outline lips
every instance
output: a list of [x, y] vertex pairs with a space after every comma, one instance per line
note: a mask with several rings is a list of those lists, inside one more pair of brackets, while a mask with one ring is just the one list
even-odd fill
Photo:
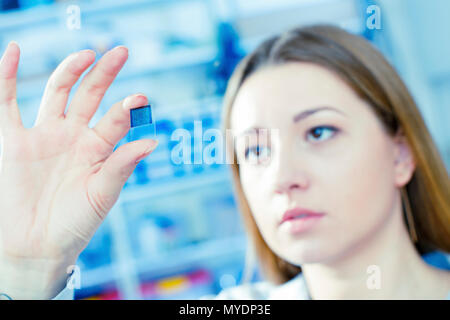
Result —
[[300, 208], [297, 208], [299, 207], [288, 210], [284, 213], [280, 222], [280, 224], [284, 223], [284, 222], [296, 219], [301, 219], [308, 218], [319, 217], [323, 216], [323, 213], [313, 211], [308, 209]]

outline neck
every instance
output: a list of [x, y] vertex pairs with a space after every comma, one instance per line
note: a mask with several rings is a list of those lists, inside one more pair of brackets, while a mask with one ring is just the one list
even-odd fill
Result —
[[418, 253], [409, 237], [408, 231], [402, 220], [401, 201], [398, 197], [390, 218], [370, 239], [366, 239], [356, 248], [352, 248], [350, 252], [325, 263], [305, 264], [301, 266], [311, 299], [412, 299], [416, 297], [420, 297], [424, 276], [429, 268]]

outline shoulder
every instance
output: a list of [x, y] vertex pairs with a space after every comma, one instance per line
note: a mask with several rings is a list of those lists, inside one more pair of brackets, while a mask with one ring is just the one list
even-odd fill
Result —
[[284, 299], [297, 300], [308, 299], [308, 294], [301, 273], [294, 278], [280, 285], [276, 285], [268, 281], [263, 281], [252, 283], [243, 284], [222, 290], [217, 296], [205, 296], [200, 299], [234, 300], [275, 300]]

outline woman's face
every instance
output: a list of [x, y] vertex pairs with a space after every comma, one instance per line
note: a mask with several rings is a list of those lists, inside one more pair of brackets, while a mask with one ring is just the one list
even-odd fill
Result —
[[[262, 236], [273, 251], [290, 263], [297, 264], [330, 261], [343, 255], [370, 240], [392, 220], [398, 187], [403, 186], [410, 179], [413, 170], [411, 162], [401, 165], [397, 164], [401, 150], [395, 140], [389, 137], [368, 104], [359, 98], [349, 86], [333, 73], [315, 64], [298, 62], [263, 68], [249, 77], [238, 92], [231, 115], [231, 126], [236, 139], [236, 152], [239, 164], [242, 187]], [[286, 211], [295, 208], [308, 210], [321, 214], [314, 218], [298, 218], [280, 223]], [[294, 215], [302, 212], [293, 210]], [[264, 136], [264, 128], [269, 134]]]

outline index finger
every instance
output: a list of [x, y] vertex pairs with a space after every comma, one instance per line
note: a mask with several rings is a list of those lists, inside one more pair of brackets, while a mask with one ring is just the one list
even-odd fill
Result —
[[119, 46], [106, 53], [84, 78], [75, 94], [67, 112], [66, 118], [76, 118], [86, 123], [87, 124], [95, 113], [105, 93], [125, 63], [128, 57], [128, 49], [123, 46]]

